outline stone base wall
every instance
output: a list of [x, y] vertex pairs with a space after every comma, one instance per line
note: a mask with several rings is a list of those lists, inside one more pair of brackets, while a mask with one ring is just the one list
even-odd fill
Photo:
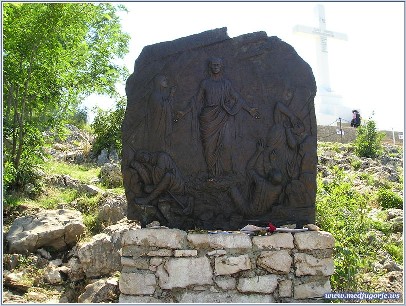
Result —
[[334, 273], [333, 255], [334, 239], [330, 233], [319, 231], [311, 231], [294, 233], [276, 233], [266, 236], [251, 236], [241, 233], [226, 233], [222, 232], [211, 234], [189, 233], [176, 229], [159, 228], [155, 229], [148, 228], [127, 231], [122, 238], [122, 271], [119, 282], [120, 294], [119, 303], [261, 303], [323, 301], [323, 294], [331, 292], [330, 277]]

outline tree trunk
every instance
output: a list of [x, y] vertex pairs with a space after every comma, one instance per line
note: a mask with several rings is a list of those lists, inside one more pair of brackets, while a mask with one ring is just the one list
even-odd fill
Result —
[[14, 91], [14, 87], [12, 84], [9, 88], [9, 90], [7, 98], [6, 109], [4, 119], [5, 122], [8, 122], [10, 118], [10, 113], [12, 105], [11, 105], [12, 103]]
[[33, 51], [31, 55], [28, 71], [27, 78], [24, 85], [24, 91], [21, 103], [22, 103], [21, 108], [21, 113], [19, 117], [18, 115], [18, 122], [19, 130], [17, 142], [18, 142], [18, 148], [13, 162], [14, 166], [18, 173], [18, 169], [20, 164], [22, 152], [23, 151], [24, 139], [25, 134], [24, 131], [25, 117], [26, 103], [28, 94], [28, 90], [29, 82], [31, 77], [32, 69], [32, 65], [36, 51], [37, 47], [34, 47]]

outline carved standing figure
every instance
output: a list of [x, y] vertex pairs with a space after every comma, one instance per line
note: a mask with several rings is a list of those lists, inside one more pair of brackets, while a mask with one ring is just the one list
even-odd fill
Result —
[[210, 77], [201, 82], [197, 94], [185, 110], [177, 112], [177, 119], [181, 118], [187, 113], [196, 108], [199, 115], [200, 133], [203, 149], [203, 153], [208, 168], [209, 180], [224, 173], [224, 163], [230, 163], [231, 156], [225, 156], [224, 151], [225, 139], [229, 133], [230, 118], [236, 115], [242, 109], [248, 112], [252, 117], [259, 118], [259, 114], [257, 109], [249, 106], [245, 100], [234, 90], [230, 81], [223, 77], [223, 61], [219, 58], [212, 58], [209, 62], [209, 71]]
[[171, 144], [170, 140], [172, 129], [172, 108], [173, 98], [175, 91], [175, 87], [168, 88], [168, 80], [166, 76], [162, 75], [157, 75], [154, 79], [154, 89], [149, 97], [147, 105], [146, 126], [146, 134], [148, 142], [148, 147], [150, 151], [157, 151], [161, 150], [169, 153]]

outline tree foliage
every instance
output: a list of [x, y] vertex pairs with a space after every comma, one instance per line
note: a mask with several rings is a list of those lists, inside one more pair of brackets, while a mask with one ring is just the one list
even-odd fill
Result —
[[95, 136], [95, 140], [93, 145], [93, 149], [94, 153], [98, 154], [104, 149], [109, 149], [107, 150], [115, 149], [120, 155], [122, 147], [121, 138], [121, 126], [124, 118], [126, 105], [126, 100], [122, 97], [117, 103], [114, 109], [110, 110], [103, 110], [99, 108], [93, 122], [91, 126], [92, 126]]
[[3, 120], [4, 164], [7, 172], [9, 185], [20, 186], [24, 184], [24, 176], [23, 169], [32, 167], [22, 165], [29, 163], [35, 164], [39, 161], [44, 137], [42, 132], [60, 126], [63, 121], [74, 112], [80, 102], [90, 93], [106, 94], [112, 97], [117, 96], [115, 85], [129, 74], [125, 68], [115, 63], [118, 58], [123, 58], [128, 51], [129, 35], [122, 32], [119, 18], [117, 12], [126, 8], [105, 3], [96, 4], [90, 3], [3, 3]]
[[356, 154], [360, 157], [367, 157], [372, 158], [376, 157], [380, 155], [382, 151], [382, 147], [381, 142], [385, 134], [381, 132], [377, 131], [376, 124], [371, 118], [365, 124], [358, 127], [357, 130], [357, 135], [355, 141], [355, 150]]

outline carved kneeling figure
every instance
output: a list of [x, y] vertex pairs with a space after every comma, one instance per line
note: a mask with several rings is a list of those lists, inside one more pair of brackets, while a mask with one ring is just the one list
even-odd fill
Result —
[[256, 151], [248, 163], [246, 169], [248, 177], [248, 182], [250, 187], [249, 191], [248, 200], [244, 199], [241, 193], [237, 187], [233, 187], [230, 191], [230, 196], [239, 211], [246, 216], [256, 216], [270, 211], [273, 205], [276, 205], [280, 203], [280, 198], [282, 191], [282, 174], [280, 170], [274, 168], [270, 169], [267, 177], [261, 176], [255, 169], [255, 165], [259, 156], [263, 153], [265, 146], [262, 139], [258, 141]]
[[175, 194], [185, 194], [185, 183], [176, 165], [172, 159], [167, 153], [161, 152], [150, 152], [139, 150], [135, 154], [130, 166], [136, 171], [139, 177], [139, 183], [144, 186], [143, 191], [148, 195], [145, 197], [139, 197], [134, 199], [135, 204], [140, 205], [146, 205], [155, 200], [159, 197], [166, 194], [183, 208], [183, 214], [190, 214], [193, 208], [193, 202], [189, 198], [187, 206], [183, 205], [175, 196]]

